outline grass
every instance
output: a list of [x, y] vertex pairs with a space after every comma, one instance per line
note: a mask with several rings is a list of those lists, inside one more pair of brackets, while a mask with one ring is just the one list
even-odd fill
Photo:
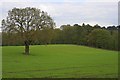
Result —
[[30, 55], [25, 55], [21, 54], [24, 52], [24, 47], [22, 46], [6, 46], [2, 47], [3, 53], [2, 52], [3, 64], [3, 78], [116, 78], [118, 73], [118, 52], [114, 51], [105, 50], [87, 47], [83, 46], [71, 45], [46, 45], [48, 46], [42, 45], [38, 45], [36, 46], [30, 46]]

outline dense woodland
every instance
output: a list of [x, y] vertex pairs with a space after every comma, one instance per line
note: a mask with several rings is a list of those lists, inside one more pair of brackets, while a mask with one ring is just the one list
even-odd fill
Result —
[[[68, 24], [67, 25], [63, 25], [59, 28], [45, 28], [35, 32], [37, 34], [32, 36], [31, 35], [32, 39], [31, 37], [29, 41], [31, 44], [29, 45], [39, 45], [56, 44], [69, 44], [82, 45], [98, 48], [113, 50], [118, 50], [119, 46], [118, 45], [118, 32], [119, 26], [114, 26], [102, 27], [97, 24], [93, 26], [89, 25], [90, 24], [85, 24], [83, 23], [82, 25], [76, 24], [72, 25], [72, 26]], [[15, 46], [24, 45], [24, 42], [22, 38], [21, 39], [21, 34], [14, 32], [4, 32], [3, 30], [2, 35], [2, 45], [5, 46], [12, 45], [10, 46]], [[32, 33], [32, 32], [33, 31], [29, 32]]]

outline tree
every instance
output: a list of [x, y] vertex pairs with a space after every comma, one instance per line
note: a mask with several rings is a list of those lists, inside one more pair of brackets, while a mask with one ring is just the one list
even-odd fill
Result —
[[93, 28], [98, 29], [102, 28], [97, 24], [93, 26]]
[[63, 34], [64, 36], [63, 32], [64, 31], [59, 28], [55, 28], [57, 29], [54, 29], [54, 34], [53, 32], [54, 36], [53, 34], [52, 44], [63, 44], [64, 43], [63, 38]]
[[[62, 35], [63, 39], [63, 42], [67, 44], [72, 44], [76, 42], [75, 40], [76, 36], [75, 33], [76, 35], [76, 30], [74, 26], [67, 25], [63, 27], [62, 31], [63, 37]], [[61, 27], [62, 27], [62, 26], [61, 25]]]
[[54, 34], [53, 29], [45, 28], [44, 29], [38, 32], [38, 36], [36, 36], [37, 40], [39, 44], [45, 44], [46, 45], [51, 43], [52, 39]]
[[25, 54], [27, 54], [28, 56], [29, 52], [29, 46], [31, 42], [34, 39], [32, 38], [34, 35], [38, 35], [35, 33], [41, 30], [46, 27], [50, 28], [54, 28], [55, 26], [55, 24], [51, 17], [47, 14], [48, 13], [40, 10], [41, 9], [27, 7], [25, 8], [14, 8], [8, 12], [8, 15], [5, 21], [5, 19], [2, 20], [2, 27], [4, 32], [17, 33], [19, 33], [21, 36], [24, 42], [25, 48]]
[[110, 45], [112, 41], [111, 38], [110, 32], [106, 30], [100, 29], [94, 29], [89, 35], [89, 39], [88, 40], [89, 46], [98, 47], [96, 48], [110, 49]]

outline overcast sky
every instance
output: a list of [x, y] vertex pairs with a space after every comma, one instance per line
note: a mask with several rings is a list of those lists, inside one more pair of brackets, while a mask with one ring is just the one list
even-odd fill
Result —
[[25, 1], [19, 0], [2, 0], [0, 4], [0, 13], [1, 11], [0, 20], [1, 20], [7, 16], [8, 10], [10, 10], [15, 7], [19, 8], [30, 7], [35, 7], [47, 12], [54, 20], [57, 26], [58, 27], [59, 27], [64, 24], [70, 24], [72, 25], [77, 23], [78, 24], [87, 23], [93, 25], [98, 24], [102, 26], [117, 25], [118, 23], [118, 0], [86, 0], [23, 0]]

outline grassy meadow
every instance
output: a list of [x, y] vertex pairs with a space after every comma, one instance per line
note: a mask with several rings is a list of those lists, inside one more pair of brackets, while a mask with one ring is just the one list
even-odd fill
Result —
[[46, 45], [48, 46], [42, 45], [36, 45], [34, 46], [30, 46], [30, 55], [23, 55], [24, 50], [24, 46], [6, 46], [2, 47], [2, 60], [3, 74], [3, 78], [113, 78], [117, 77], [118, 71], [118, 52], [116, 51], [105, 50], [87, 47], [83, 46], [73, 45]]

